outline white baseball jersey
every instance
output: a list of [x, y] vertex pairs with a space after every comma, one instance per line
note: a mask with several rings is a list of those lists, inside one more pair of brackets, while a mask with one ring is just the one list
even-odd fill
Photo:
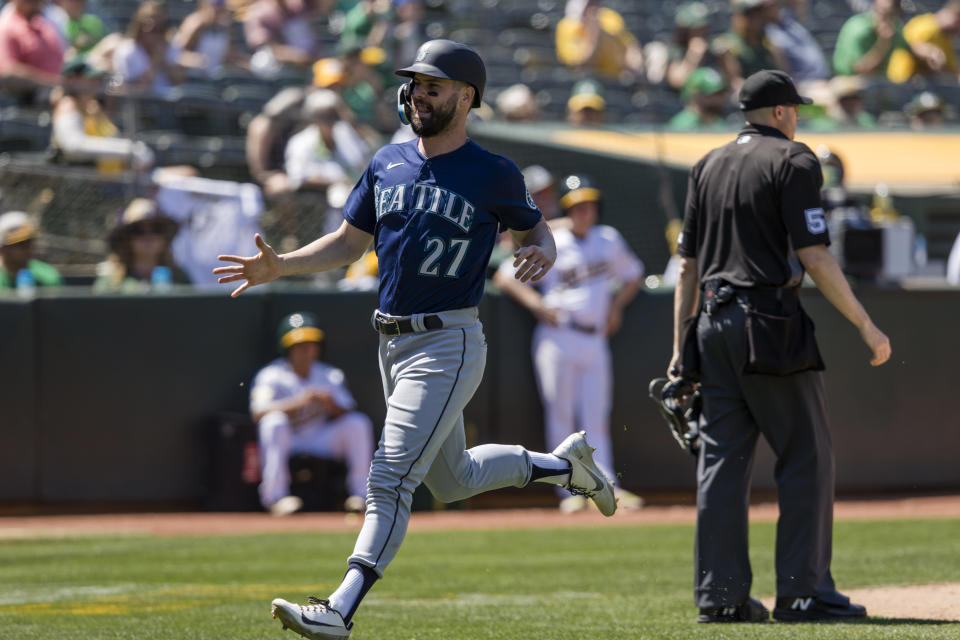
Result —
[[[277, 358], [258, 372], [254, 379], [250, 396], [250, 407], [251, 413], [262, 411], [272, 403], [299, 395], [309, 388], [328, 391], [337, 405], [345, 410], [352, 410], [356, 403], [346, 386], [344, 373], [340, 369], [321, 362], [315, 362], [311, 367], [308, 378], [303, 379], [298, 376], [286, 358]], [[308, 421], [310, 426], [325, 423], [325, 418], [321, 416]]]
[[[561, 325], [574, 325], [584, 328], [603, 329], [606, 325], [614, 283], [638, 279], [644, 273], [644, 265], [630, 249], [619, 232], [615, 228], [605, 225], [595, 225], [588, 232], [585, 238], [579, 239], [568, 229], [554, 230], [554, 237], [557, 248], [557, 259], [552, 269], [540, 281], [531, 284], [543, 295], [545, 306], [562, 311], [559, 321]], [[511, 261], [507, 261], [500, 266], [511, 278], [514, 270]]]

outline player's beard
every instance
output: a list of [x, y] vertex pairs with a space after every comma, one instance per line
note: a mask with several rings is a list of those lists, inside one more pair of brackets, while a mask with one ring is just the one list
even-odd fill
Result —
[[414, 107], [411, 122], [411, 126], [415, 134], [421, 137], [429, 137], [437, 135], [443, 132], [450, 124], [456, 116], [456, 110], [458, 97], [455, 93], [444, 103], [436, 107], [431, 107], [430, 112], [430, 116], [426, 122], [421, 121], [415, 105]]

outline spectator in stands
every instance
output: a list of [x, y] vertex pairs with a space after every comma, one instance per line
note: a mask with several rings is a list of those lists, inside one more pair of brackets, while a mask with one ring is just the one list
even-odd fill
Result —
[[959, 70], [954, 40], [960, 32], [960, 0], [949, 0], [937, 12], [918, 15], [909, 20], [904, 27], [903, 34], [914, 53], [914, 58], [899, 58], [897, 63], [905, 65], [903, 69], [891, 69], [892, 76], [909, 78], [916, 75], [932, 76], [943, 75], [956, 82]]
[[109, 236], [110, 256], [97, 266], [97, 277], [93, 286], [95, 293], [138, 293], [149, 291], [151, 286], [163, 286], [173, 284], [190, 284], [190, 278], [172, 259], [171, 244], [178, 228], [177, 222], [160, 212], [155, 203], [145, 198], [135, 198], [122, 212]]
[[931, 91], [924, 91], [917, 95], [905, 106], [904, 110], [909, 118], [910, 128], [916, 130], [940, 129], [944, 125], [948, 112], [947, 105], [941, 97]]
[[135, 141], [118, 136], [119, 130], [109, 118], [102, 107], [98, 95], [103, 88], [104, 73], [92, 68], [79, 56], [64, 65], [63, 74], [64, 80], [85, 79], [87, 83], [77, 81], [63, 84], [51, 92], [51, 102], [53, 106], [52, 119], [51, 147], [58, 158], [70, 162], [96, 162], [99, 171], [107, 175], [121, 172], [130, 166], [140, 170], [146, 170], [152, 166], [154, 158], [152, 151], [141, 141]]
[[400, 61], [413, 60], [420, 45], [429, 38], [426, 33], [426, 27], [423, 21], [424, 9], [422, 0], [394, 0], [394, 6], [395, 16], [391, 34], [386, 45], [388, 61]]
[[25, 99], [32, 90], [39, 86], [52, 87], [58, 83], [64, 56], [64, 44], [55, 25], [41, 13], [44, 3], [40, 0], [12, 0], [0, 12], [0, 78], [3, 88], [16, 92]]
[[134, 13], [125, 35], [114, 47], [111, 57], [111, 66], [116, 78], [125, 86], [146, 91], [155, 96], [166, 97], [174, 85], [180, 84], [183, 80], [186, 66], [202, 68], [202, 61], [198, 61], [198, 56], [185, 55], [183, 51], [168, 40], [168, 23], [163, 3], [155, 0], [145, 0]]
[[390, 0], [360, 0], [345, 14], [344, 25], [341, 34], [341, 44], [349, 46], [371, 46], [382, 47], [389, 34], [393, 14]]
[[297, 512], [303, 505], [302, 500], [290, 494], [289, 457], [297, 452], [346, 462], [348, 497], [344, 505], [345, 511], [363, 511], [368, 474], [374, 448], [372, 423], [368, 417], [356, 409], [356, 402], [347, 387], [344, 372], [321, 360], [325, 334], [314, 315], [305, 311], [291, 314], [283, 318], [278, 329], [278, 346], [281, 354], [257, 373], [251, 386], [250, 399], [250, 414], [258, 426], [262, 471], [259, 493], [262, 504], [273, 515], [282, 516]]
[[608, 78], [616, 78], [625, 70], [641, 76], [643, 69], [642, 50], [636, 39], [629, 31], [622, 16], [612, 9], [602, 6], [601, 0], [567, 0], [565, 15], [556, 26], [556, 50], [559, 61], [567, 66], [581, 69]]
[[500, 92], [495, 101], [497, 115], [503, 120], [510, 122], [532, 122], [540, 120], [539, 106], [533, 93], [527, 85], [518, 82]]
[[[41, 287], [58, 286], [63, 283], [59, 272], [52, 266], [34, 258], [35, 240], [38, 235], [38, 229], [36, 225], [26, 213], [19, 211], [11, 211], [0, 215], [0, 290], [22, 287]], [[25, 275], [19, 274], [25, 271]]]
[[185, 52], [192, 52], [201, 58], [200, 63], [206, 76], [215, 78], [226, 64], [249, 70], [249, 56], [233, 51], [231, 46], [230, 27], [233, 20], [232, 13], [225, 0], [198, 0], [197, 9], [185, 17], [172, 40], [174, 47]]
[[670, 87], [677, 91], [682, 90], [690, 74], [696, 69], [702, 66], [715, 67], [720, 63], [709, 47], [709, 9], [704, 3], [697, 1], [683, 3], [677, 10], [675, 17], [675, 26], [673, 42], [669, 48], [666, 78]]
[[[380, 133], [391, 131], [396, 121], [395, 109], [390, 108], [390, 104], [383, 99], [384, 85], [381, 75], [377, 72], [376, 67], [385, 61], [385, 52], [380, 47], [365, 47], [353, 46], [342, 49], [342, 72], [340, 80], [328, 88], [337, 89], [346, 105], [353, 114], [358, 129], [373, 146], [381, 145]], [[324, 87], [318, 80], [317, 62], [314, 66], [314, 77], [315, 85]]]
[[858, 76], [836, 76], [829, 81], [829, 86], [833, 96], [833, 102], [828, 107], [828, 114], [842, 127], [870, 129], [877, 127], [876, 119], [865, 109], [863, 95], [865, 84], [862, 78]]
[[850, 17], [843, 25], [839, 31], [833, 57], [834, 73], [838, 75], [861, 75], [866, 76], [886, 74], [891, 81], [902, 82], [907, 78], [890, 74], [891, 69], [900, 69], [909, 66], [912, 54], [909, 45], [903, 35], [903, 27], [899, 0], [873, 0], [870, 10]]
[[62, 22], [59, 26], [68, 46], [64, 58], [67, 62], [75, 57], [84, 57], [106, 34], [106, 28], [101, 18], [94, 14], [87, 12], [87, 2], [83, 0], [57, 0], [56, 5], [60, 10]]
[[702, 66], [689, 75], [681, 94], [685, 106], [683, 110], [672, 117], [666, 128], [677, 131], [716, 130], [725, 130], [729, 129], [724, 117], [729, 98], [729, 92], [721, 74], [714, 69]]
[[304, 102], [303, 111], [304, 119], [311, 124], [290, 138], [285, 149], [285, 172], [293, 189], [325, 188], [332, 184], [344, 182], [354, 183], [364, 169], [370, 155], [369, 147], [343, 114], [344, 107], [341, 99], [335, 92], [318, 88], [307, 95]]
[[606, 120], [606, 103], [602, 86], [594, 80], [586, 79], [578, 82], [574, 85], [567, 103], [567, 123], [577, 126], [593, 126], [603, 124]]
[[763, 69], [786, 69], [786, 64], [781, 53], [766, 36], [766, 28], [770, 13], [768, 7], [770, 0], [731, 0], [732, 13], [730, 30], [714, 39], [711, 48], [720, 61], [719, 69], [723, 74], [734, 95], [738, 94], [741, 85], [746, 77]]
[[317, 47], [316, 37], [311, 26], [310, 21], [316, 9], [314, 0], [256, 0], [247, 9], [244, 19], [244, 34], [247, 46], [255, 52], [251, 60], [251, 67], [254, 72], [265, 77], [274, 77], [280, 72], [282, 65], [287, 64], [307, 68], [315, 59]]
[[830, 67], [817, 41], [803, 24], [808, 10], [808, 0], [773, 0], [766, 5], [769, 14], [765, 34], [774, 47], [782, 53], [785, 69], [797, 83], [828, 80], [831, 75]]
[[252, 119], [247, 128], [246, 137], [246, 159], [251, 176], [262, 185], [266, 196], [273, 197], [288, 194], [294, 190], [283, 169], [285, 147], [291, 136], [305, 125], [303, 118], [303, 103], [310, 88], [298, 87], [288, 87], [282, 90], [265, 104], [262, 112]]

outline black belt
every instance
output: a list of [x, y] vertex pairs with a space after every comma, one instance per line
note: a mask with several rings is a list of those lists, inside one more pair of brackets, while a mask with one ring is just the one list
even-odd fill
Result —
[[597, 327], [586, 325], [582, 325], [577, 323], [571, 322], [567, 326], [572, 329], [580, 332], [593, 335], [599, 333], [599, 329]]
[[702, 303], [704, 311], [709, 315], [715, 313], [718, 308], [735, 299], [745, 304], [763, 306], [772, 304], [776, 305], [783, 304], [789, 306], [794, 306], [799, 303], [798, 291], [797, 287], [776, 287], [770, 286], [740, 287], [732, 285], [721, 279], [714, 279], [704, 282]]
[[[382, 335], [395, 336], [416, 332], [411, 318], [392, 318], [379, 313], [375, 314], [374, 320], [377, 331]], [[443, 328], [443, 323], [441, 319], [438, 315], [433, 314], [423, 316], [423, 325], [426, 330], [434, 330]]]

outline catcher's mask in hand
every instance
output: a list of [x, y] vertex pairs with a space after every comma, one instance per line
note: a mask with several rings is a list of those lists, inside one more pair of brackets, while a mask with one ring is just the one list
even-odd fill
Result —
[[701, 397], [697, 384], [683, 378], [672, 380], [664, 378], [654, 378], [648, 386], [649, 396], [657, 405], [668, 425], [673, 436], [681, 448], [696, 456], [699, 450], [699, 435], [698, 422], [701, 410]]

